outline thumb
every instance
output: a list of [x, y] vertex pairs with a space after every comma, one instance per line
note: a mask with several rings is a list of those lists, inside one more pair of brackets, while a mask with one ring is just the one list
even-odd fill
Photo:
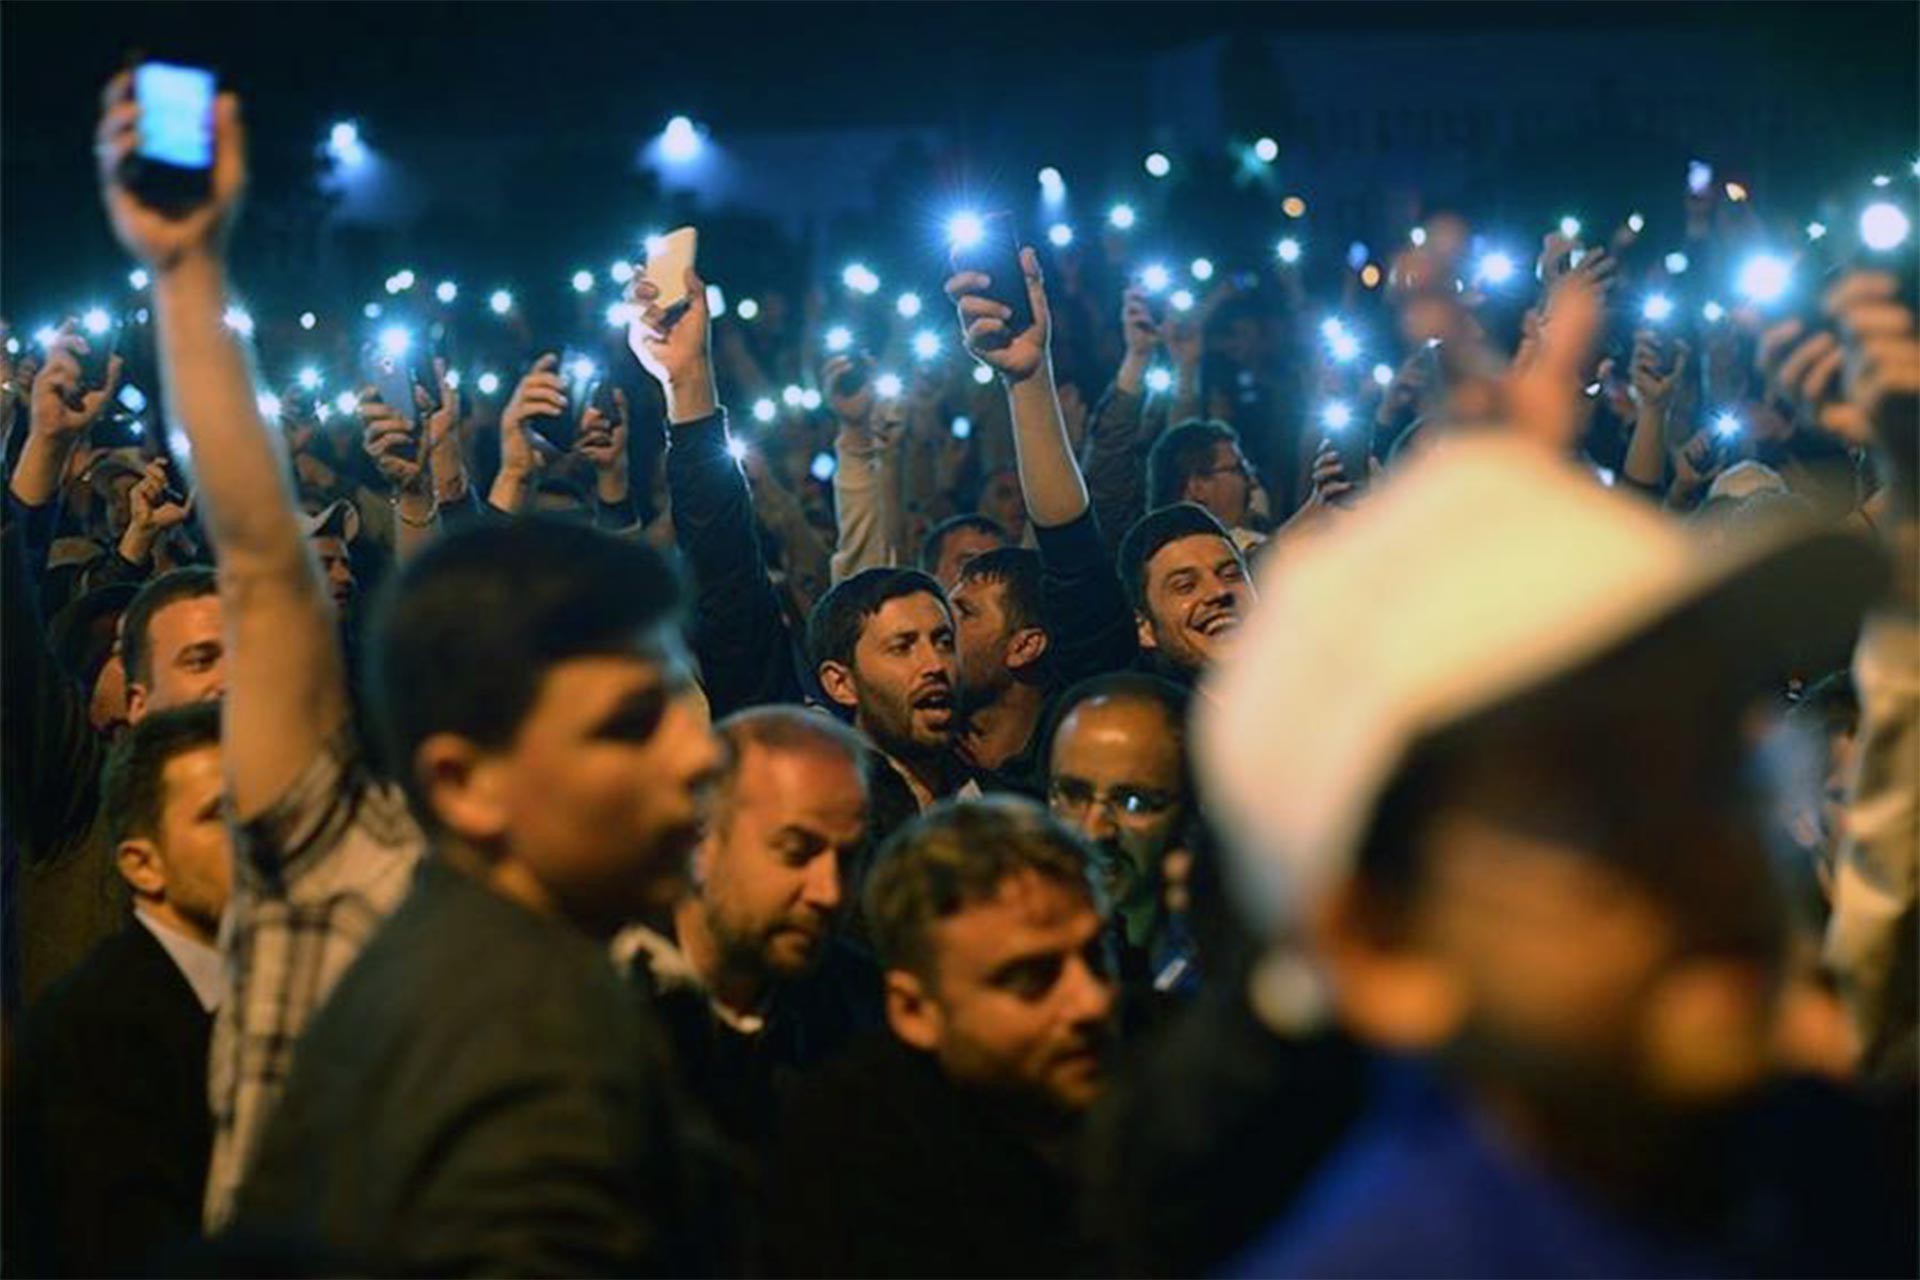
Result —
[[1029, 300], [1037, 324], [1050, 331], [1050, 317], [1042, 270], [1037, 253], [1032, 247], [1021, 249], [1020, 261], [1024, 276]]
[[245, 169], [246, 133], [237, 96], [229, 91], [217, 97], [214, 114], [215, 152], [213, 187], [216, 198], [224, 200], [237, 197], [245, 187], [246, 174]]

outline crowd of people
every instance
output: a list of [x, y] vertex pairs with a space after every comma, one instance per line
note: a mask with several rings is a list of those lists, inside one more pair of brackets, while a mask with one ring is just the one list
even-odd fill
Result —
[[[124, 74], [105, 88], [96, 145], [105, 212], [145, 291], [119, 337], [77, 319], [7, 348], [5, 399], [6, 1268], [20, 1274], [1514, 1275], [1911, 1274], [1915, 1259], [1916, 934], [1920, 364], [1910, 256], [1801, 258], [1793, 286], [1673, 303], [1682, 271], [1646, 253], [1637, 211], [1609, 236], [1546, 235], [1533, 271], [1493, 270], [1464, 219], [1435, 209], [1402, 249], [1312, 299], [1293, 263], [1140, 265], [1094, 237], [1019, 249], [1017, 280], [955, 267], [945, 323], [915, 302], [855, 338], [825, 309], [765, 292], [748, 314], [701, 278], [629, 269], [615, 356], [568, 332], [486, 382], [442, 331], [266, 385], [224, 249], [248, 178], [240, 104], [219, 98], [209, 195], [161, 210], [126, 179], [142, 120]], [[1728, 275], [1765, 230], [1746, 195], [1695, 184], [1684, 209], [1693, 278]]]

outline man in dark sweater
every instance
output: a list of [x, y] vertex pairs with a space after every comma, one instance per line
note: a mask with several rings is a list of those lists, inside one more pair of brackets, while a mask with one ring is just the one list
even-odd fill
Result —
[[902, 830], [884, 851], [866, 891], [866, 914], [884, 971], [889, 1035], [857, 1050], [796, 1090], [768, 1180], [767, 1264], [776, 1275], [1072, 1275], [1098, 1270], [1075, 1226], [1072, 1162], [1081, 1116], [1101, 1092], [1116, 1003], [1102, 925], [1079, 842], [1035, 804], [1012, 796], [938, 806]]

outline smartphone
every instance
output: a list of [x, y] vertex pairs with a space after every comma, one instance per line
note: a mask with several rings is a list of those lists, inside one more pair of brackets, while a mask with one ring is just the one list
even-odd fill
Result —
[[696, 266], [698, 232], [694, 227], [686, 226], [669, 232], [657, 239], [651, 247], [643, 272], [644, 278], [660, 292], [654, 304], [666, 313], [685, 307], [690, 302], [685, 282], [686, 273]]
[[363, 382], [374, 388], [380, 400], [399, 414], [415, 431], [415, 437], [396, 448], [396, 456], [411, 460], [417, 456], [417, 408], [414, 397], [415, 379], [406, 357], [389, 355], [381, 349], [376, 339], [363, 346], [361, 365]]
[[860, 353], [853, 356], [849, 367], [837, 376], [829, 392], [836, 398], [843, 399], [857, 395], [866, 388], [875, 371], [875, 363], [870, 354]]
[[144, 442], [145, 428], [138, 415], [129, 409], [117, 407], [97, 420], [89, 434], [89, 440], [96, 448], [113, 449], [138, 447]]
[[105, 335], [86, 334], [88, 351], [77, 356], [81, 374], [79, 383], [75, 389], [76, 405], [78, 397], [105, 386], [112, 357], [119, 351], [122, 326], [122, 318], [114, 316]]
[[[1330, 443], [1338, 453], [1344, 479], [1357, 490], [1365, 489], [1370, 478], [1370, 458], [1373, 446], [1373, 426], [1370, 414], [1365, 421], [1356, 420], [1340, 431], [1327, 433], [1323, 438], [1322, 447]], [[1356, 413], [1355, 419], [1363, 417]]]
[[190, 208], [209, 197], [214, 156], [214, 110], [217, 81], [211, 70], [161, 62], [142, 62], [133, 72], [134, 98], [140, 110], [140, 146], [125, 160], [123, 181], [147, 204], [165, 210]]
[[982, 234], [978, 240], [966, 246], [953, 246], [952, 264], [956, 271], [974, 271], [986, 274], [990, 282], [984, 295], [1008, 307], [1013, 314], [1008, 322], [1009, 335], [1016, 336], [1031, 328], [1034, 322], [1019, 254], [1020, 246], [1012, 214], [996, 211], [982, 216]]

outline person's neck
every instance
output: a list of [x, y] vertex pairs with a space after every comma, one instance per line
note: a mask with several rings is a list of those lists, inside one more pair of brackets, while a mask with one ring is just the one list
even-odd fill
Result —
[[143, 898], [136, 903], [136, 909], [145, 919], [169, 932], [208, 947], [216, 946], [217, 926], [211, 927], [196, 922], [183, 915], [172, 903]]
[[857, 725], [908, 785], [915, 798], [917, 807], [923, 810], [947, 793], [954, 757], [952, 748], [945, 748], [929, 751], [913, 749], [902, 750], [896, 745], [888, 745], [871, 732], [870, 726]]
[[706, 906], [697, 895], [689, 894], [676, 905], [673, 920], [677, 944], [711, 998], [734, 1014], [744, 1016], [756, 1014], [765, 1003], [769, 985], [759, 967], [730, 962], [709, 922]]
[[1044, 691], [1038, 685], [1016, 680], [1003, 689], [993, 701], [970, 710], [965, 728], [956, 743], [960, 754], [975, 767], [995, 770], [1025, 749], [1036, 732], [1045, 701]]

